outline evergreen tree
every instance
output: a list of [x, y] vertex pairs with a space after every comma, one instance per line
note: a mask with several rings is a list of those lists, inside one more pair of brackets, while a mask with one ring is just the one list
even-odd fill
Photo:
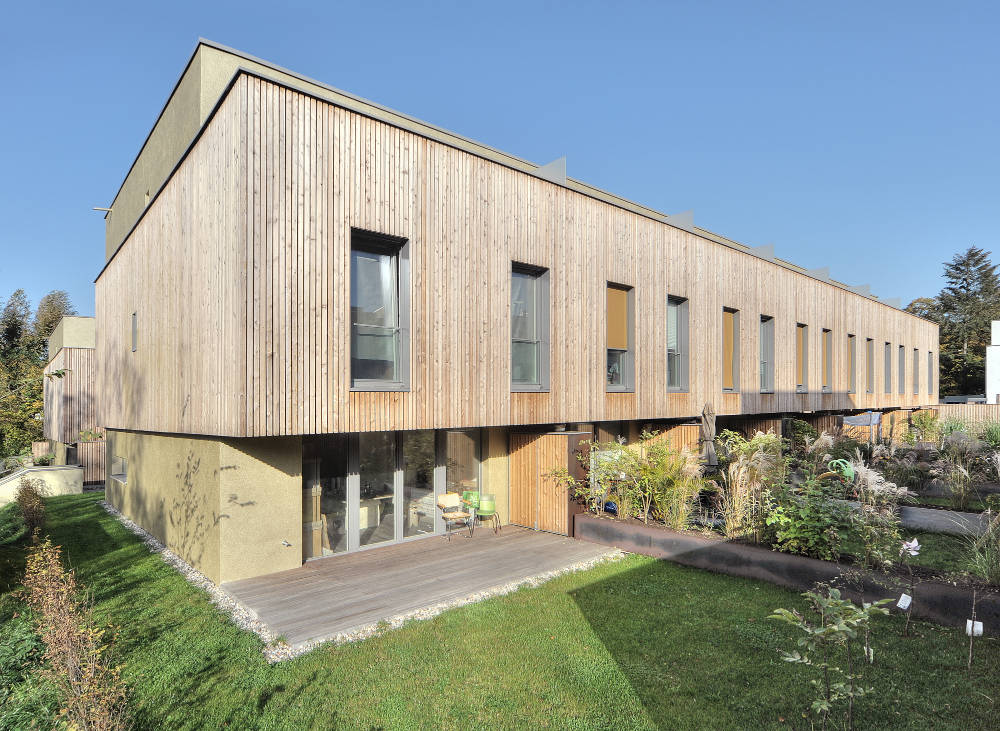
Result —
[[991, 320], [1000, 319], [1000, 277], [990, 259], [990, 252], [971, 246], [967, 251], [955, 255], [951, 261], [944, 264], [946, 285], [937, 297], [937, 320], [941, 326], [940, 369], [941, 394], [979, 394], [985, 391], [985, 350], [989, 343]]
[[59, 321], [65, 316], [70, 316], [78, 314], [70, 300], [67, 292], [63, 290], [53, 290], [40, 299], [35, 315], [33, 327], [34, 334], [38, 337], [47, 339], [52, 333]]

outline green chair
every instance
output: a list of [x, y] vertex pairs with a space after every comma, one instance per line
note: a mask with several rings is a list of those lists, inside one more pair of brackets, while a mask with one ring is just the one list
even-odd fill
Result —
[[481, 496], [477, 512], [477, 516], [481, 519], [491, 519], [493, 524], [494, 533], [500, 532], [501, 528], [499, 516], [496, 510], [496, 506], [495, 495], [490, 494], [486, 494]]
[[470, 533], [471, 536], [474, 529], [481, 497], [479, 491], [464, 491], [462, 495], [462, 503], [466, 506], [472, 517], [470, 521], [472, 529]]

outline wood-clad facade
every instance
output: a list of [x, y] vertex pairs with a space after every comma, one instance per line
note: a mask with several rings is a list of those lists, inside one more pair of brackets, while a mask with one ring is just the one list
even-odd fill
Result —
[[[243, 72], [235, 80], [196, 143], [98, 280], [99, 347], [105, 387], [122, 395], [108, 401], [104, 422], [112, 428], [235, 436], [258, 436], [694, 417], [710, 401], [720, 415], [908, 407], [937, 403], [937, 388], [921, 365], [915, 394], [909, 354], [915, 348], [920, 363], [937, 356], [937, 326], [878, 301], [689, 232]], [[351, 391], [348, 265], [352, 228], [404, 238], [410, 245], [410, 389], [402, 392]], [[546, 268], [550, 276], [550, 389], [537, 393], [512, 392], [510, 384], [510, 276], [513, 262]], [[605, 381], [607, 283], [631, 286], [635, 299], [635, 391], [609, 394]], [[666, 383], [666, 307], [668, 295], [688, 299], [690, 378], [686, 392], [671, 392]], [[758, 325], [761, 315], [775, 317], [774, 393], [760, 393]], [[738, 379], [731, 393], [723, 390], [723, 309], [737, 310]], [[891, 358], [891, 393], [885, 393], [882, 350], [886, 342], [907, 352], [903, 388], [897, 388], [896, 358]], [[808, 325], [807, 392], [797, 393], [796, 325]], [[823, 330], [831, 331], [830, 388], [821, 388]], [[866, 392], [866, 339], [875, 341], [874, 390]], [[855, 335], [855, 393], [850, 393], [848, 335]], [[132, 312], [138, 321], [138, 347], [130, 349]]]
[[[909, 408], [937, 403], [937, 378], [928, 378], [938, 356], [937, 325], [747, 247], [401, 115], [225, 49], [199, 47], [108, 214], [107, 263], [97, 279], [99, 425], [108, 427], [109, 500], [215, 580], [287, 568], [314, 556], [359, 550], [441, 532], [433, 501], [446, 491], [494, 496], [501, 519], [566, 533], [572, 524], [568, 497], [544, 486], [540, 471], [567, 458], [564, 426], [603, 438], [635, 437], [650, 423], [675, 445], [697, 448], [697, 419], [707, 403], [721, 416], [779, 425], [781, 415]], [[362, 350], [358, 327], [382, 327], [356, 318], [374, 313], [354, 300], [362, 261], [395, 287], [392, 376], [379, 383], [351, 371]], [[197, 522], [219, 526], [217, 544], [186, 544], [185, 507], [194, 485], [205, 494]], [[165, 180], [163, 159], [181, 149], [181, 135], [161, 133], [171, 119], [204, 120]], [[532, 299], [530, 328], [513, 333], [513, 272]], [[269, 539], [229, 527], [269, 525]], [[511, 366], [516, 353], [535, 353], [538, 379], [528, 359]], [[391, 268], [379, 241], [399, 247]], [[906, 354], [902, 379], [894, 355], [901, 346]], [[151, 194], [143, 210], [136, 207], [146, 184]], [[883, 344], [893, 352], [885, 378]], [[518, 299], [517, 318], [530, 311]]]

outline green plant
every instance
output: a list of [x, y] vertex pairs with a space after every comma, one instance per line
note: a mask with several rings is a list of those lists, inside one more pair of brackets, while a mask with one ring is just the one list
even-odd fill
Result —
[[991, 448], [995, 450], [1000, 449], [1000, 421], [993, 421], [985, 424], [982, 428], [979, 434], [979, 438]]
[[911, 433], [915, 433], [916, 441], [931, 442], [935, 442], [939, 439], [940, 427], [938, 414], [936, 411], [928, 409], [922, 409], [911, 414], [910, 421]]
[[957, 433], [970, 434], [972, 430], [968, 421], [959, 417], [953, 416], [949, 416], [939, 421], [938, 427], [939, 438], [944, 439], [953, 434]]
[[723, 482], [717, 505], [722, 516], [724, 533], [727, 538], [751, 537], [757, 543], [762, 542], [765, 526], [765, 494], [769, 488], [782, 485], [787, 475], [787, 461], [782, 452], [782, 442], [773, 432], [763, 433], [758, 431], [749, 440], [735, 432], [725, 430], [719, 436], [720, 445], [727, 456], [727, 463], [722, 472]]
[[47, 453], [33, 458], [33, 464], [36, 466], [49, 466], [53, 464], [55, 459], [55, 455], [51, 453]]
[[0, 706], [4, 703], [18, 683], [22, 682], [33, 666], [40, 663], [44, 648], [41, 641], [35, 633], [29, 620], [23, 613], [14, 613], [10, 618], [0, 623]]
[[779, 551], [805, 555], [827, 560], [836, 560], [839, 556], [840, 535], [849, 524], [849, 508], [836, 498], [841, 497], [813, 475], [808, 475], [801, 486], [790, 485], [785, 489], [772, 494], [767, 508], [766, 525], [774, 527], [775, 533], [774, 547]]
[[991, 519], [984, 533], [978, 537], [969, 537], [969, 565], [972, 572], [990, 584], [1000, 587], [1000, 513]]
[[[842, 597], [838, 588], [820, 587], [803, 595], [810, 603], [815, 618], [808, 617], [795, 610], [777, 608], [769, 618], [785, 622], [799, 629], [804, 634], [797, 641], [798, 651], [779, 651], [785, 661], [818, 670], [818, 677], [810, 678], [810, 684], [816, 689], [817, 694], [809, 709], [821, 719], [821, 729], [826, 729], [837, 704], [846, 701], [844, 717], [846, 727], [854, 728], [853, 712], [855, 699], [871, 693], [874, 689], [858, 684], [864, 677], [856, 668], [856, 663], [863, 667], [863, 661], [874, 662], [874, 651], [870, 644], [870, 630], [871, 618], [878, 615], [888, 615], [888, 610], [883, 607], [892, 600], [883, 600], [858, 606]], [[842, 660], [847, 668], [841, 667]]]
[[677, 530], [682, 530], [690, 527], [691, 517], [698, 503], [699, 496], [704, 490], [713, 488], [714, 484], [705, 481], [702, 477], [702, 470], [698, 457], [686, 448], [676, 450], [662, 442], [650, 444], [645, 454], [645, 459], [649, 467], [649, 484], [651, 491], [654, 516], [668, 527]]
[[860, 539], [864, 547], [863, 564], [868, 568], [884, 568], [892, 564], [898, 556], [897, 550], [901, 537], [901, 527], [898, 511], [898, 502], [910, 495], [907, 489], [885, 479], [883, 475], [865, 464], [858, 454], [852, 464], [855, 474], [852, 493], [859, 503], [859, 508], [851, 513], [850, 520], [852, 530]]

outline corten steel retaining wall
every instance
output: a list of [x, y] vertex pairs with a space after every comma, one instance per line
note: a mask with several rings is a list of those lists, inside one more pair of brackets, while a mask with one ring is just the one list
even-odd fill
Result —
[[[776, 552], [766, 548], [678, 532], [659, 527], [606, 519], [581, 514], [575, 517], [575, 538], [602, 544], [704, 570], [771, 583], [798, 591], [811, 590], [817, 582], [835, 583], [854, 601], [872, 601], [885, 598], [897, 598], [903, 590], [901, 580], [862, 571], [858, 568], [795, 555]], [[971, 614], [972, 590], [936, 581], [924, 581], [915, 587], [912, 617], [962, 629]], [[981, 589], [977, 596], [977, 619], [983, 622], [985, 635], [1000, 636], [1000, 597], [996, 593], [983, 597]], [[848, 582], [848, 572], [859, 577]]]

